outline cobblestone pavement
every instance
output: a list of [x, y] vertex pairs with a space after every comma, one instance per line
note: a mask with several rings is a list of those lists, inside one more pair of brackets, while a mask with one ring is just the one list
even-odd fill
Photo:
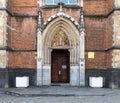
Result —
[[43, 96], [27, 97], [15, 96], [4, 94], [4, 90], [0, 89], [0, 103], [120, 103], [120, 91], [119, 89], [115, 89], [114, 92], [103, 96], [58, 96], [60, 97], [56, 96]]

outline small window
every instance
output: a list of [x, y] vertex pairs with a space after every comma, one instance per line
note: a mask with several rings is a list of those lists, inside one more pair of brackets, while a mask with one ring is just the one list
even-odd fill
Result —
[[56, 4], [59, 3], [59, 0], [54, 0], [55, 5]]
[[46, 0], [47, 5], [48, 4], [50, 4], [54, 1], [52, 0]]
[[77, 0], [46, 0], [46, 4], [48, 5], [57, 4], [60, 2], [63, 2], [65, 4], [76, 4], [77, 2]]
[[71, 4], [72, 3], [76, 3], [76, 0], [69, 0]]

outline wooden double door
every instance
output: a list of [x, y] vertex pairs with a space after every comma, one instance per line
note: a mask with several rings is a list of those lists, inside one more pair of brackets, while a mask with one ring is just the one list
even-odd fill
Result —
[[51, 82], [54, 83], [69, 83], [70, 68], [70, 61], [69, 57], [70, 59], [69, 51], [67, 50], [53, 50], [51, 56]]

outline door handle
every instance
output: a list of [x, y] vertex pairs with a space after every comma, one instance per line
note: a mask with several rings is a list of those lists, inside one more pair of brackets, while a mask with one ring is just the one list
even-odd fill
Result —
[[60, 69], [58, 74], [61, 75], [61, 72]]

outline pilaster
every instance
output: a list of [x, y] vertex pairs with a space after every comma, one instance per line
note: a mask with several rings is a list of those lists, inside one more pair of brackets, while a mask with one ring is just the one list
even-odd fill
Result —
[[5, 47], [6, 49], [7, 43], [6, 45], [7, 35], [7, 19], [6, 4], [6, 0], [0, 0], [0, 68], [6, 68], [7, 64], [7, 53]]
[[80, 16], [80, 58], [79, 62], [80, 76], [80, 80], [79, 83], [80, 81], [80, 86], [85, 86], [85, 33], [84, 22], [84, 18], [83, 9], [81, 9]]
[[43, 75], [42, 77], [43, 73], [43, 69], [42, 62], [43, 64], [42, 50], [42, 12], [43, 11], [39, 10], [38, 17], [38, 24], [37, 37], [37, 86], [39, 86], [43, 85]]

